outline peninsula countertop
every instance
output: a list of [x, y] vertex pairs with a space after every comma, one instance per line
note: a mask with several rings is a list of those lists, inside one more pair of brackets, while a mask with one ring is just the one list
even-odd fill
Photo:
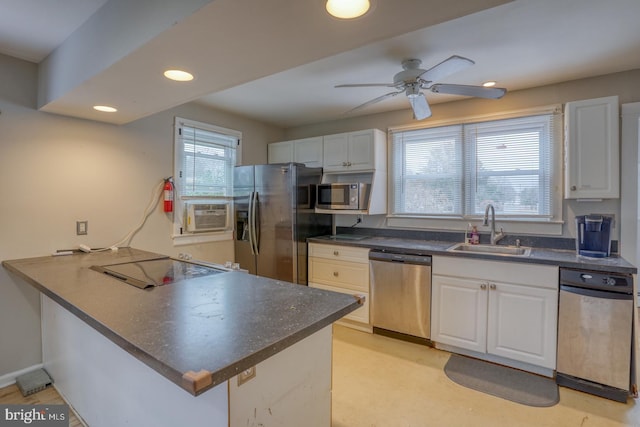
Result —
[[575, 250], [556, 249], [532, 247], [529, 256], [517, 256], [497, 254], [462, 252], [453, 252], [448, 249], [459, 242], [371, 236], [346, 234], [346, 235], [313, 237], [308, 239], [309, 242], [359, 247], [425, 255], [441, 255], [459, 257], [460, 259], [471, 258], [488, 260], [555, 265], [560, 267], [582, 269], [614, 273], [633, 274], [637, 273], [637, 268], [621, 257], [615, 256], [604, 258], [591, 258], [577, 255]]
[[[81, 253], [63, 256], [51, 256], [3, 261], [2, 265], [9, 271], [21, 277], [126, 351], [190, 393], [197, 395], [251, 367], [316, 332], [359, 307], [359, 301], [352, 296], [255, 276], [243, 272], [229, 271], [215, 275], [193, 278], [171, 284], [142, 290], [89, 268], [94, 265], [104, 265], [159, 258], [163, 255], [131, 248], [122, 248], [116, 252]], [[202, 371], [212, 377], [205, 387], [195, 387], [183, 378], [186, 373]]]

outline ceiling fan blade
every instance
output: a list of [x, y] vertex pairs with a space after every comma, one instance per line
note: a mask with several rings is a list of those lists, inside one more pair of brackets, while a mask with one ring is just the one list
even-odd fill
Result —
[[423, 73], [420, 77], [423, 80], [434, 82], [441, 81], [443, 78], [472, 66], [475, 62], [467, 58], [456, 55], [454, 55], [436, 65]]
[[431, 116], [432, 114], [426, 98], [422, 92], [417, 95], [408, 97], [410, 103], [413, 110], [415, 119], [418, 120], [422, 120], [427, 118]]
[[506, 88], [487, 87], [467, 85], [449, 84], [436, 84], [431, 86], [430, 90], [436, 93], [450, 94], [485, 98], [494, 99], [498, 99], [504, 96], [506, 92]]
[[364, 83], [360, 84], [343, 84], [334, 86], [335, 88], [352, 87], [396, 87], [396, 85], [392, 83]]
[[400, 90], [402, 91], [391, 92], [373, 99], [366, 102], [355, 107], [348, 111], [346, 113], [350, 113], [354, 111], [359, 110], [368, 106], [386, 99], [397, 95], [404, 92], [404, 90]]

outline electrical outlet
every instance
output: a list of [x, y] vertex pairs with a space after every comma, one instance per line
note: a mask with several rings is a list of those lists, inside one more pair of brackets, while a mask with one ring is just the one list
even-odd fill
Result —
[[256, 366], [251, 366], [253, 367], [249, 368], [242, 372], [237, 375], [237, 386], [240, 386], [256, 376]]
[[85, 221], [76, 221], [76, 234], [79, 235], [87, 235], [88, 233], [88, 221], [84, 220]]

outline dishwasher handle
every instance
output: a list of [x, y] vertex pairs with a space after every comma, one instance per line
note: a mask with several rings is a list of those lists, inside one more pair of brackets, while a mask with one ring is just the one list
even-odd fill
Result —
[[424, 255], [406, 254], [398, 253], [376, 250], [371, 250], [369, 253], [369, 261], [393, 262], [409, 264], [430, 266], [432, 262], [431, 256]]

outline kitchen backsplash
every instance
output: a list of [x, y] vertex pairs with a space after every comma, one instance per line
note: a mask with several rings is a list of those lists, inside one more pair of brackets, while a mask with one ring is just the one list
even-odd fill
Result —
[[[374, 228], [342, 227], [337, 227], [337, 234], [352, 234], [405, 239], [443, 241], [460, 242], [464, 241], [464, 232], [455, 232], [416, 230], [388, 229]], [[515, 245], [518, 238], [522, 246], [542, 248], [558, 249], [575, 250], [575, 239], [569, 238], [508, 234], [505, 238], [500, 241], [500, 245]], [[480, 232], [480, 243], [485, 244], [489, 244], [489, 233]], [[618, 253], [618, 241], [611, 241], [611, 253]]]

